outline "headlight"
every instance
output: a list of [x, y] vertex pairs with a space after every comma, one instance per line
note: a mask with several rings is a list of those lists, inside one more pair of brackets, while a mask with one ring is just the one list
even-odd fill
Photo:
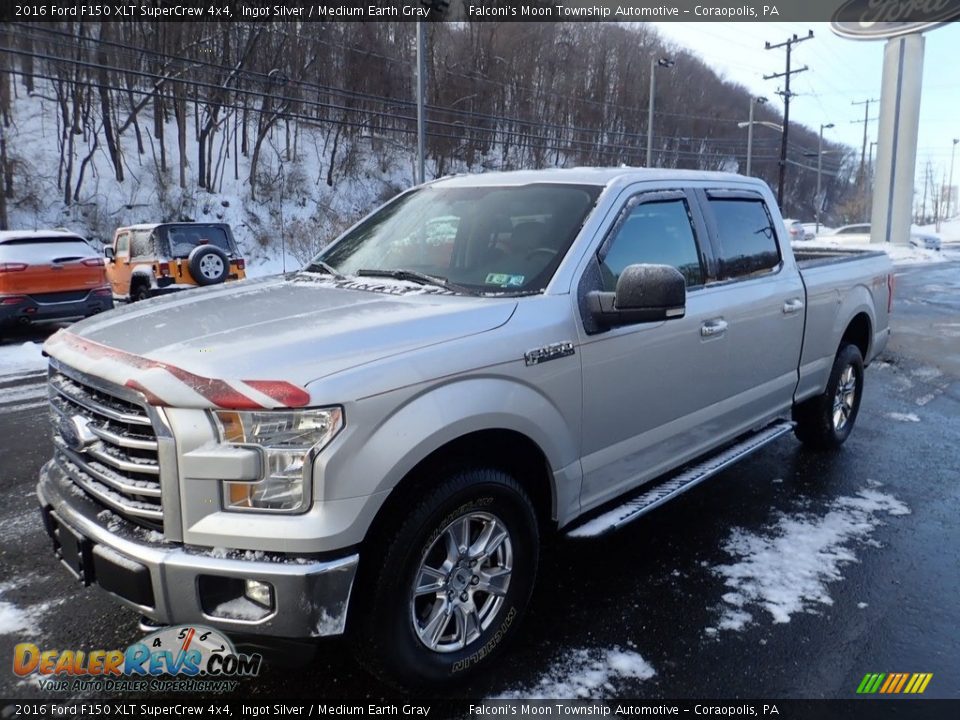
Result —
[[262, 455], [261, 478], [258, 482], [224, 482], [224, 508], [235, 510], [268, 511], [293, 513], [305, 511], [310, 505], [309, 488], [311, 477], [310, 468], [312, 457], [330, 442], [344, 424], [341, 407], [328, 408], [286, 411], [267, 410], [254, 412], [214, 411], [213, 415], [223, 444], [257, 447]]

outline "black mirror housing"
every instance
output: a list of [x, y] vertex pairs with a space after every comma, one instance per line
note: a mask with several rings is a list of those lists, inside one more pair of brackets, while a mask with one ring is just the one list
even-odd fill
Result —
[[595, 320], [603, 326], [609, 327], [682, 318], [685, 314], [686, 284], [683, 275], [676, 269], [668, 265], [636, 264], [625, 267], [618, 280], [615, 292], [593, 292], [588, 295], [588, 306]]
[[113, 246], [105, 246], [103, 251], [106, 258], [110, 260], [115, 260], [115, 252]]

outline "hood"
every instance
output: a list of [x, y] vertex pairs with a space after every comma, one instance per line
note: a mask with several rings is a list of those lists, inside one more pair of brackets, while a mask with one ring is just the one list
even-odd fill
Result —
[[[228, 284], [201, 290], [194, 290], [129, 306], [82, 321], [50, 338], [43, 349], [70, 367], [143, 391], [156, 404], [188, 407], [241, 406], [212, 399], [203, 389], [216, 381], [225, 381], [263, 402], [263, 396], [249, 390], [251, 385], [262, 390], [274, 381], [301, 389], [311, 382], [382, 358], [492, 330], [506, 323], [516, 307], [516, 299], [455, 296], [388, 280], [369, 283], [381, 291], [345, 288], [327, 277], [285, 277]], [[193, 386], [192, 394], [179, 392], [170, 377]], [[279, 404], [306, 405], [307, 400]], [[266, 401], [254, 406], [277, 406]]]

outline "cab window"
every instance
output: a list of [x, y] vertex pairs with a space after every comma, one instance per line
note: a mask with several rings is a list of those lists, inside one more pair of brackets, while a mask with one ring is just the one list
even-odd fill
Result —
[[130, 237], [129, 233], [123, 233], [118, 236], [116, 246], [116, 255], [122, 255], [127, 256], [129, 253], [129, 243]]
[[708, 203], [716, 223], [719, 246], [719, 280], [742, 279], [772, 271], [779, 267], [781, 258], [772, 219], [762, 199], [727, 199], [711, 198]]
[[620, 275], [625, 268], [632, 264], [661, 264], [675, 267], [684, 277], [688, 288], [704, 284], [704, 275], [688, 205], [685, 199], [673, 199], [663, 201], [643, 202], [635, 206], [617, 228], [616, 233], [610, 242], [600, 264], [604, 291], [614, 291]]

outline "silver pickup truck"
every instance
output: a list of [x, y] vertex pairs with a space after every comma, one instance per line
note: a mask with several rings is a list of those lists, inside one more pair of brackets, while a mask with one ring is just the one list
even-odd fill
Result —
[[348, 230], [302, 271], [150, 300], [89, 319], [51, 337], [46, 344], [55, 451], [40, 477], [38, 496], [57, 556], [84, 583], [97, 585], [156, 624], [201, 623], [234, 633], [300, 639], [344, 634], [364, 664], [379, 675], [407, 684], [441, 683], [485, 667], [517, 630], [532, 592], [541, 540], [552, 532], [587, 538], [622, 526], [789, 431], [814, 448], [835, 449], [848, 438], [860, 408], [865, 367], [887, 344], [893, 277], [889, 259], [881, 252], [794, 253], [768, 186], [758, 180], [727, 174], [665, 170], [573, 169], [445, 178], [403, 193]]

